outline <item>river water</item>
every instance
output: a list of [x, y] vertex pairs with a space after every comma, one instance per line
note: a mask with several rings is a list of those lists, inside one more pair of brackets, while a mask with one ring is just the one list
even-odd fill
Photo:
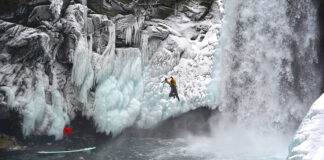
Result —
[[[168, 133], [163, 133], [163, 130], [143, 130], [127, 131], [117, 137], [113, 138], [105, 135], [84, 132], [80, 130], [75, 130], [75, 134], [71, 135], [64, 139], [59, 141], [54, 141], [53, 138], [45, 137], [37, 137], [27, 140], [23, 143], [28, 147], [23, 151], [0, 152], [0, 159], [9, 160], [52, 160], [57, 159], [80, 160], [284, 160], [287, 155], [289, 141], [290, 137], [278, 135], [267, 135], [263, 134], [233, 125], [225, 124], [229, 126], [221, 129], [218, 127], [212, 128], [208, 134], [194, 134], [188, 131], [178, 130], [172, 127], [165, 127], [164, 130], [172, 130], [178, 135], [172, 135]], [[58, 150], [75, 149], [96, 146], [97, 148], [90, 152], [47, 155], [38, 155], [36, 151], [49, 151]]]

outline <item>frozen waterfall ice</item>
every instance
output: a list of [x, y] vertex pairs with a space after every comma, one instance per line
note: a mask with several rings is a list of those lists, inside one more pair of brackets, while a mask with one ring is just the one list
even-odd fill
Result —
[[111, 71], [101, 83], [97, 86], [96, 91], [94, 106], [94, 119], [99, 131], [101, 132], [105, 132], [108, 134], [111, 132], [114, 136], [121, 132], [123, 128], [133, 125], [140, 111], [141, 103], [143, 99], [143, 84], [141, 71], [142, 69], [140, 53], [139, 49], [133, 48], [127, 49], [120, 49], [116, 50], [117, 54], [114, 58], [108, 62], [112, 63], [109, 68]]
[[[149, 36], [147, 32], [140, 29], [144, 20], [139, 18], [135, 23], [126, 29], [126, 40], [127, 44], [136, 44], [140, 48], [116, 48], [115, 43], [116, 31], [115, 24], [110, 20], [108, 24], [109, 36], [109, 40], [105, 50], [101, 55], [89, 51], [85, 46], [92, 44], [86, 42], [85, 39], [81, 40], [75, 52], [78, 56], [74, 58], [73, 75], [73, 81], [78, 90], [80, 102], [84, 102], [83, 114], [93, 118], [98, 131], [115, 136], [125, 128], [134, 125], [141, 128], [149, 128], [170, 117], [196, 108], [200, 106], [206, 106], [207, 102], [205, 97], [206, 91], [206, 86], [210, 77], [214, 47], [218, 42], [218, 37], [210, 36], [207, 42], [192, 42], [184, 37], [186, 30], [195, 25], [193, 22], [181, 28], [183, 34], [164, 22], [160, 22], [157, 24], [172, 33], [157, 49], [157, 53], [151, 53], [151, 46], [149, 46]], [[181, 102], [168, 97], [169, 88], [160, 82], [165, 78], [171, 75], [177, 79], [179, 94], [182, 100]], [[215, 35], [219, 32], [221, 20], [216, 18], [214, 26], [207, 35]], [[95, 88], [94, 101], [93, 105], [86, 103], [89, 90], [91, 87]], [[169, 45], [174, 48], [174, 53], [163, 48]], [[182, 52], [186, 52], [188, 58], [180, 59]], [[195, 81], [189, 81], [195, 76]], [[178, 18], [173, 21], [179, 21]]]

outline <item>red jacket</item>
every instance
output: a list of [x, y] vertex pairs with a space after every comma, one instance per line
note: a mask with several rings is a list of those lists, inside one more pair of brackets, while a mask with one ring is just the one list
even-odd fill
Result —
[[67, 136], [69, 134], [73, 134], [74, 133], [71, 128], [66, 127], [65, 126], [63, 131], [65, 136]]

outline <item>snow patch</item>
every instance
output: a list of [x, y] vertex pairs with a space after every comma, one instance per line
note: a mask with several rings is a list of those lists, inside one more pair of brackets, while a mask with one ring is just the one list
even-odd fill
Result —
[[324, 94], [313, 103], [310, 109], [306, 116], [303, 120], [298, 129], [290, 145], [289, 150], [288, 160], [320, 160], [324, 158], [324, 126]]
[[50, 0], [51, 3], [50, 8], [52, 12], [52, 13], [56, 19], [60, 17], [61, 12], [63, 5], [63, 0]]

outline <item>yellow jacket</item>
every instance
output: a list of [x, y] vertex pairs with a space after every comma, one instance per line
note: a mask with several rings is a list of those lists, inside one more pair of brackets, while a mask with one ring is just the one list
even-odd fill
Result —
[[171, 80], [171, 82], [169, 82], [166, 78], [165, 82], [169, 84], [170, 86], [172, 81], [173, 84], [174, 82], [175, 87], [178, 87], [176, 85], [176, 81], [173, 77]]

